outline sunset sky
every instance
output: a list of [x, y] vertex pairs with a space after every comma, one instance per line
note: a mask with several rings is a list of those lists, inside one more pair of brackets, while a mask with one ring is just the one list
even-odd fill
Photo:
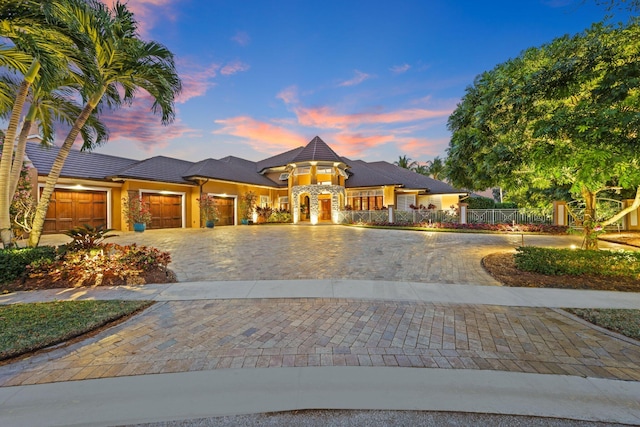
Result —
[[[184, 89], [177, 101], [177, 118], [173, 124], [165, 127], [149, 111], [149, 101], [141, 94], [132, 106], [102, 115], [110, 130], [110, 141], [95, 152], [140, 159], [162, 154], [191, 161], [233, 155], [256, 161], [302, 145], [318, 135], [342, 156], [372, 161], [395, 161], [401, 154], [422, 162], [445, 154], [450, 135], [446, 127], [447, 119], [476, 75], [520, 53], [524, 49], [551, 41], [554, 37], [577, 33], [605, 17], [607, 11], [592, 0], [419, 0], [412, 1], [342, 0], [219, 1], [215, 0], [131, 0], [127, 3], [139, 22], [142, 37], [163, 43], [175, 53]], [[626, 21], [626, 15], [616, 12], [611, 21]]]

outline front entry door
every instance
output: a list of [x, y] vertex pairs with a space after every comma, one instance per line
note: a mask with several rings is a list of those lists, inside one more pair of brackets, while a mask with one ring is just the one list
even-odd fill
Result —
[[319, 220], [324, 221], [330, 221], [332, 220], [331, 215], [331, 200], [329, 199], [321, 199], [320, 202], [320, 216]]

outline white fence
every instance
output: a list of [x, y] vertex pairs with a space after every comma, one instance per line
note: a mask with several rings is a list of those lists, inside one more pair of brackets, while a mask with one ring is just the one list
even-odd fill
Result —
[[[404, 211], [394, 210], [393, 215], [393, 222], [398, 223], [409, 223], [413, 224], [424, 223], [474, 223], [497, 224], [553, 224], [553, 217], [549, 215], [535, 215], [523, 212], [516, 209], [489, 209], [483, 210], [475, 209], [466, 211], [467, 215], [466, 220], [462, 221], [456, 210], [440, 210], [420, 209], [418, 210]], [[339, 223], [382, 223], [390, 221], [388, 210], [357, 211], [339, 211]]]
[[467, 212], [467, 223], [501, 224], [553, 224], [553, 217], [549, 215], [536, 215], [524, 212], [517, 209], [469, 209]]

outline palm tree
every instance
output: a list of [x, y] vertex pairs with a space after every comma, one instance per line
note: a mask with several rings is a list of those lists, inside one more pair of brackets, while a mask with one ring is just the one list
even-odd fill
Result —
[[[94, 110], [101, 105], [113, 108], [132, 102], [138, 89], [144, 89], [153, 99], [152, 111], [156, 113], [161, 112], [161, 123], [166, 124], [172, 122], [175, 116], [174, 99], [181, 89], [181, 83], [176, 70], [173, 54], [164, 46], [156, 42], [144, 42], [137, 37], [137, 25], [133, 15], [124, 4], [117, 2], [111, 10], [97, 0], [85, 0], [87, 8], [78, 9], [77, 28], [91, 39], [94, 65], [94, 72], [85, 76], [84, 85], [81, 92], [85, 103], [80, 114], [75, 121], [59, 151], [48, 176], [37, 208], [32, 231], [29, 238], [29, 246], [34, 247], [39, 243], [49, 202], [65, 161], [77, 136]], [[91, 149], [85, 145], [82, 149]]]
[[413, 169], [414, 172], [427, 176], [429, 176], [429, 165], [427, 164], [422, 164], [424, 165], [417, 164]]
[[445, 165], [443, 160], [437, 155], [431, 162], [430, 166], [428, 171], [433, 179], [440, 180], [444, 178], [445, 172]]
[[[31, 86], [37, 79], [48, 80], [67, 68], [74, 55], [75, 38], [64, 24], [69, 4], [83, 0], [7, 0], [0, 3], [0, 37], [11, 41], [12, 45], [0, 44], [0, 66], [7, 67], [21, 74], [22, 80], [17, 90], [13, 95], [13, 104], [10, 108], [9, 121], [0, 158], [0, 230], [0, 237], [5, 247], [10, 247], [12, 235], [9, 210], [12, 198], [10, 180], [11, 172], [22, 168], [22, 159], [14, 155], [14, 145], [21, 114]], [[3, 97], [7, 97], [6, 87], [2, 87]], [[81, 69], [83, 61], [78, 61], [75, 66]]]
[[412, 169], [417, 166], [417, 162], [413, 161], [412, 159], [405, 155], [401, 156], [400, 155], [398, 160], [394, 162], [394, 164], [402, 168], [411, 170]]

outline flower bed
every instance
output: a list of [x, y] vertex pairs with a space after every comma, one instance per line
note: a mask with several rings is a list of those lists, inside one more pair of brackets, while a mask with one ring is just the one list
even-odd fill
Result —
[[368, 223], [355, 223], [355, 225], [361, 225], [379, 227], [415, 228], [420, 229], [459, 230], [480, 231], [501, 232], [524, 233], [566, 234], [568, 229], [566, 226], [557, 226], [545, 224], [484, 224], [480, 223], [466, 224], [447, 222], [437, 222], [429, 223], [423, 222], [419, 223], [405, 222], [370, 222]]

